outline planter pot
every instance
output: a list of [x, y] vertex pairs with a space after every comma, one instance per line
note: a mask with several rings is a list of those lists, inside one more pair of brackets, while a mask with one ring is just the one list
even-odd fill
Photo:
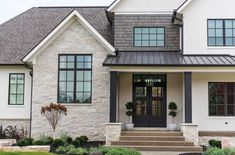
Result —
[[177, 124], [168, 124], [168, 129], [171, 131], [175, 131], [177, 127]]
[[134, 126], [134, 124], [132, 123], [128, 124], [130, 123], [126, 123], [125, 125], [125, 129], [128, 130], [133, 130]]

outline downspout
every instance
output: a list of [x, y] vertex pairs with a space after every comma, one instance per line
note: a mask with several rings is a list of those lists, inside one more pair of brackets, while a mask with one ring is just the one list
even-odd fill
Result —
[[24, 63], [25, 67], [31, 70], [29, 73], [31, 77], [31, 92], [30, 107], [30, 119], [29, 134], [29, 138], [33, 137], [32, 136], [32, 131], [31, 133], [32, 129], [32, 102], [33, 88], [33, 68], [26, 63]]

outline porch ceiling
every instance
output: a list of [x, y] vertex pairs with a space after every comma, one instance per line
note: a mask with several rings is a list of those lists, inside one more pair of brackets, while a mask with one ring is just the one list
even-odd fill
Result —
[[213, 67], [213, 66], [217, 67], [218, 66], [224, 67], [235, 66], [235, 59], [233, 56], [229, 55], [183, 55], [179, 52], [175, 51], [169, 52], [163, 52], [165, 51], [160, 52], [152, 51], [153, 52], [147, 51], [149, 52], [131, 51], [121, 51], [123, 52], [119, 52], [116, 56], [108, 56], [103, 65], [106, 66], [167, 66], [165, 67], [170, 66], [174, 67], [183, 66], [183, 67], [192, 66], [198, 67], [203, 66]]

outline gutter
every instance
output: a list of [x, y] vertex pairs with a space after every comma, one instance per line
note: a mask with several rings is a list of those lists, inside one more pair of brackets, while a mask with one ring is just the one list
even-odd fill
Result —
[[29, 134], [29, 138], [33, 137], [32, 136], [32, 131], [31, 133], [32, 129], [32, 102], [33, 88], [33, 67], [32, 67], [26, 63], [24, 61], [24, 66], [32, 71], [29, 72], [29, 73], [31, 77], [31, 92], [30, 107], [30, 119]]

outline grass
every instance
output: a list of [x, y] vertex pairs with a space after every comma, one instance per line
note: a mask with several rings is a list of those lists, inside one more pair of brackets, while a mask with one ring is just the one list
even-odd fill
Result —
[[35, 152], [0, 152], [0, 155], [54, 155], [56, 154], [49, 153]]

